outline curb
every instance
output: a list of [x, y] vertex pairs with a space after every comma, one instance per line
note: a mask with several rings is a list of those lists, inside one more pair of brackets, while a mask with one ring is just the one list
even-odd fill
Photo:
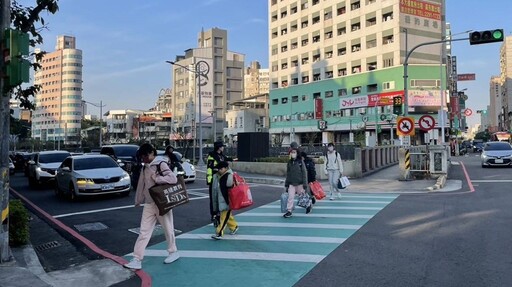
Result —
[[249, 183], [263, 184], [280, 185], [284, 185], [285, 180], [281, 179], [265, 178], [248, 177], [244, 177], [245, 181]]

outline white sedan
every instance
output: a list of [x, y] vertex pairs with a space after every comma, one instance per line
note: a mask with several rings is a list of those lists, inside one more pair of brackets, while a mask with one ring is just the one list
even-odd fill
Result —
[[[189, 159], [185, 159], [183, 158], [181, 153], [180, 153], [176, 151], [172, 152], [174, 153], [179, 161], [181, 161], [181, 164], [183, 168], [183, 173], [178, 173], [178, 175], [181, 174], [183, 175], [183, 178], [186, 183], [190, 182], [191, 183], [195, 181], [196, 177], [196, 171], [195, 166], [191, 164]], [[158, 156], [162, 156], [166, 162], [169, 160], [168, 157], [163, 155], [165, 151], [158, 150], [157, 153]]]
[[64, 160], [58, 169], [55, 178], [55, 192], [57, 196], [67, 195], [71, 200], [75, 200], [79, 197], [84, 196], [93, 196], [101, 194], [107, 194], [118, 193], [124, 195], [129, 195], [131, 184], [129, 174], [121, 168], [117, 162], [107, 155], [95, 154], [86, 155], [70, 156]]

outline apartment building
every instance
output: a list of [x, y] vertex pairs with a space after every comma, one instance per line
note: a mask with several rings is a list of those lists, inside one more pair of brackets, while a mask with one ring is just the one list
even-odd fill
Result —
[[[172, 95], [172, 113], [176, 129], [172, 139], [195, 140], [199, 139], [199, 122], [201, 122], [203, 140], [206, 142], [210, 139], [222, 138], [223, 130], [225, 126], [225, 115], [230, 102], [241, 100], [243, 96], [244, 54], [228, 51], [228, 34], [226, 30], [215, 28], [205, 31], [200, 31], [198, 38], [198, 48], [193, 48], [186, 50], [184, 55], [177, 55], [172, 68]], [[201, 105], [199, 105], [199, 85], [201, 93]]]
[[[391, 99], [396, 96], [404, 97], [404, 63], [407, 52], [418, 44], [442, 39], [446, 30], [444, 0], [421, 1], [417, 0], [402, 1], [398, 0], [269, 0], [270, 110], [270, 134], [286, 134], [284, 144], [294, 141], [301, 143], [310, 138], [317, 138], [318, 143], [349, 141], [354, 130], [364, 130], [367, 139], [377, 137], [378, 141], [388, 139], [396, 126], [396, 118], [392, 114]], [[408, 114], [416, 119], [426, 113], [433, 113], [436, 118], [441, 105], [441, 83], [445, 88], [446, 72], [442, 60], [444, 45], [438, 44], [420, 47], [408, 59], [407, 85], [408, 89]], [[422, 141], [422, 133], [417, 133], [416, 140]], [[310, 133], [317, 133], [322, 136], [312, 137]], [[376, 140], [366, 140], [370, 143]]]
[[224, 141], [228, 143], [233, 144], [238, 141], [237, 134], [244, 132], [268, 132], [269, 125], [268, 114], [269, 111], [268, 106], [269, 94], [267, 93], [245, 98], [237, 102], [230, 103], [230, 108], [226, 113], [226, 120], [227, 126], [224, 130]]
[[488, 123], [481, 122], [481, 126], [484, 126], [489, 129], [489, 132], [495, 132], [499, 130], [499, 116], [501, 113], [502, 107], [504, 103], [502, 95], [501, 77], [497, 76], [493, 76], [490, 81], [489, 96], [489, 100], [490, 105], [488, 107], [488, 111], [486, 112]]
[[82, 114], [82, 51], [76, 48], [76, 38], [71, 36], [58, 36], [55, 51], [47, 53], [40, 62], [42, 68], [35, 72], [35, 77], [34, 84], [43, 87], [35, 97], [35, 102], [36, 108], [33, 113], [32, 118], [32, 138], [44, 141], [57, 141], [66, 145], [79, 145]]
[[267, 94], [269, 91], [269, 69], [262, 69], [260, 63], [256, 61], [252, 61], [250, 66], [245, 69], [244, 78], [244, 98], [248, 98], [254, 96], [263, 94]]
[[158, 96], [155, 106], [153, 110], [160, 111], [166, 113], [171, 113], [172, 111], [172, 91], [171, 87], [166, 89], [161, 89]]
[[135, 119], [141, 115], [145, 112], [141, 110], [133, 110], [130, 109], [126, 110], [110, 110], [105, 113], [106, 118], [105, 122], [106, 126], [106, 136], [103, 143], [115, 144], [116, 143], [128, 143], [131, 141], [139, 139], [139, 125]]
[[500, 131], [512, 130], [512, 36], [507, 36], [501, 46], [500, 51], [500, 78], [501, 90], [502, 104], [500, 112], [498, 115], [499, 121], [498, 125]]

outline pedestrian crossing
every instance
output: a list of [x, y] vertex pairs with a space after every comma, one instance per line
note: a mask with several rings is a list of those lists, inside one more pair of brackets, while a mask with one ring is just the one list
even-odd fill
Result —
[[221, 286], [225, 284], [229, 286], [292, 286], [380, 211], [399, 196], [394, 194], [343, 194], [342, 198], [333, 201], [325, 200], [318, 200], [310, 214], [305, 214], [305, 209], [296, 207], [291, 218], [282, 218], [279, 200], [235, 215], [240, 228], [236, 235], [230, 235], [228, 230], [222, 240], [213, 240], [209, 237], [215, 232], [212, 225], [205, 226], [187, 233], [177, 236], [177, 244], [181, 258], [169, 265], [161, 263], [167, 255], [166, 241], [147, 248], [142, 268], [152, 277], [153, 286]]

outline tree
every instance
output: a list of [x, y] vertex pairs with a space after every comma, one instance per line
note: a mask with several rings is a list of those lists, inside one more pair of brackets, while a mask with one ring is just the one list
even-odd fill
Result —
[[[24, 7], [20, 5], [15, 1], [2, 1], [0, 9], [1, 13], [0, 32], [0, 44], [5, 42], [3, 31], [9, 27], [30, 35], [30, 46], [34, 47], [43, 43], [43, 38], [39, 32], [46, 28], [44, 19], [39, 15], [45, 11], [53, 14], [58, 11], [57, 0], [37, 0], [35, 7]], [[24, 108], [34, 109], [34, 105], [31, 99], [41, 87], [37, 86], [22, 87], [21, 85], [15, 86], [10, 86], [3, 75], [0, 79], [0, 135], [2, 135], [0, 143], [0, 182], [5, 183], [9, 183], [8, 162], [9, 135], [10, 127], [10, 115], [9, 100], [13, 97], [21, 102], [20, 106]], [[8, 216], [9, 188], [8, 184], [2, 184], [2, 189], [0, 192], [1, 215], [0, 240], [0, 262], [10, 261], [12, 257], [9, 250], [8, 221]], [[32, 64], [32, 68], [37, 69], [41, 67], [36, 61], [42, 59], [44, 52], [30, 54], [37, 60]], [[0, 57], [0, 71], [4, 71], [6, 66], [4, 57]]]

